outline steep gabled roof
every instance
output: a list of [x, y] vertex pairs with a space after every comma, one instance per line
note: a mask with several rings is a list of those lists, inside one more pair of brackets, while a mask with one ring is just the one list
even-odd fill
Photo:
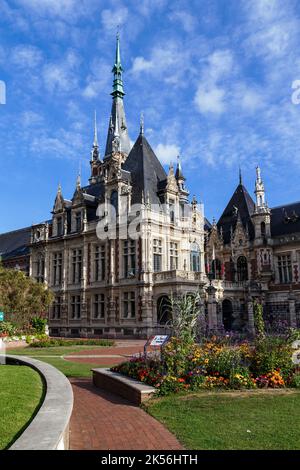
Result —
[[18, 256], [23, 256], [29, 253], [29, 246], [31, 239], [31, 226], [26, 228], [6, 233], [0, 234], [0, 256], [4, 259], [12, 258]]
[[220, 218], [217, 224], [219, 231], [222, 226], [224, 243], [230, 243], [230, 236], [231, 226], [234, 231], [236, 226], [238, 215], [240, 216], [243, 226], [245, 229], [248, 227], [250, 239], [254, 239], [254, 228], [251, 220], [251, 216], [254, 212], [255, 204], [244, 185], [243, 184], [239, 184]]
[[271, 211], [271, 236], [277, 236], [286, 235], [300, 232], [300, 202], [296, 202], [294, 203], [288, 204], [272, 208]]
[[131, 173], [132, 187], [133, 185], [132, 203], [141, 203], [143, 192], [145, 199], [149, 196], [150, 203], [155, 204], [159, 204], [159, 198], [157, 194], [159, 183], [167, 179], [167, 174], [159, 161], [147, 140], [143, 134], [140, 134], [123, 166], [123, 169]]

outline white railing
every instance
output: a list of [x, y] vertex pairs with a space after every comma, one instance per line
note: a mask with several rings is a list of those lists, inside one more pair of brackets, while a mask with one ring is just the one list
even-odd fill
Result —
[[174, 280], [179, 279], [177, 280], [198, 281], [203, 281], [204, 277], [202, 273], [198, 272], [189, 271], [173, 270], [169, 270], [171, 271], [166, 271], [154, 273], [154, 282], [167, 281]]

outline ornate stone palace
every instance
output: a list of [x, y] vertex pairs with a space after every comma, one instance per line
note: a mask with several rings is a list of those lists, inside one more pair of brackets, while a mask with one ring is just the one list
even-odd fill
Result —
[[105, 153], [101, 159], [99, 150], [96, 118], [90, 163], [91, 173], [88, 185], [82, 185], [78, 176], [72, 199], [65, 199], [59, 185], [54, 205], [51, 220], [23, 230], [0, 235], [0, 253], [4, 266], [27, 270], [37, 281], [46, 283], [55, 295], [55, 301], [49, 313], [50, 334], [65, 336], [143, 336], [162, 331], [168, 321], [168, 298], [172, 295], [201, 292], [200, 307], [206, 316], [208, 327], [254, 331], [253, 301], [258, 298], [264, 305], [266, 317], [271, 321], [283, 320], [292, 326], [300, 326], [300, 202], [270, 209], [267, 204], [260, 169], [256, 169], [255, 203], [242, 183], [242, 178], [219, 221], [210, 223], [204, 218], [203, 209], [194, 198], [191, 202], [179, 158], [176, 169], [171, 165], [167, 174], [144, 135], [143, 118], [136, 142], [131, 146], [126, 122], [119, 38], [117, 38], [116, 57], [113, 72], [112, 108], [109, 122]]

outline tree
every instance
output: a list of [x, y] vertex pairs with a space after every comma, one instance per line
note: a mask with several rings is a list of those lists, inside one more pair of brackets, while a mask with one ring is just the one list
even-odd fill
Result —
[[5, 312], [5, 320], [14, 324], [21, 329], [26, 329], [30, 327], [31, 319], [37, 316], [45, 316], [54, 298], [53, 293], [48, 289], [46, 285], [37, 282], [31, 278], [27, 277], [23, 272], [17, 270], [5, 269], [0, 264], [0, 310]]

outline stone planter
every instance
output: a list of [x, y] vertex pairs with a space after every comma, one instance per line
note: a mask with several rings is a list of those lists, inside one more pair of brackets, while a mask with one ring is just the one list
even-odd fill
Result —
[[108, 391], [117, 395], [121, 396], [134, 404], [139, 406], [142, 403], [148, 400], [152, 397], [156, 390], [155, 388], [138, 381], [134, 379], [130, 378], [118, 373], [114, 372], [107, 368], [101, 368], [97, 369], [92, 369], [93, 375], [93, 382], [95, 386], [101, 389]]

